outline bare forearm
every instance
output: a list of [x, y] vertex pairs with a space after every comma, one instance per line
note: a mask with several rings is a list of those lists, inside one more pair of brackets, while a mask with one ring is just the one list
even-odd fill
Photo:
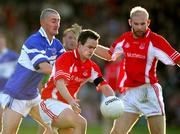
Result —
[[94, 53], [96, 56], [102, 59], [110, 61], [111, 60], [111, 56], [108, 52], [109, 48], [105, 47], [101, 45], [98, 45]]
[[39, 64], [39, 70], [38, 71], [45, 74], [51, 74], [52, 70], [52, 65], [50, 65], [50, 64], [46, 62], [43, 62]]
[[113, 89], [107, 84], [105, 85], [103, 85], [100, 87], [102, 92], [106, 97], [109, 96], [114, 96], [115, 95]]
[[74, 99], [71, 95], [66, 86], [65, 83], [64, 79], [59, 79], [61, 80], [56, 81], [56, 88], [58, 88], [58, 91], [59, 89], [61, 95], [68, 103], [69, 104], [70, 104], [75, 113], [80, 114], [81, 112], [81, 110], [78, 103], [80, 101], [78, 99]]
[[74, 101], [73, 97], [72, 97], [67, 88], [65, 85], [64, 80], [59, 80], [56, 82], [56, 86], [63, 98], [64, 98], [70, 105], [72, 101]]

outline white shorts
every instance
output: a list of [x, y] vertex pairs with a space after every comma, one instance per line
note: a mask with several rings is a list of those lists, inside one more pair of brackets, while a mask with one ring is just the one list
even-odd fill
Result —
[[46, 100], [42, 100], [40, 104], [39, 105], [39, 109], [40, 115], [44, 122], [50, 126], [51, 126], [52, 120], [56, 118], [58, 118], [58, 117], [62, 111], [68, 108], [72, 109], [71, 108], [71, 106], [67, 104], [62, 102], [55, 99], [48, 99]]
[[165, 115], [164, 105], [162, 93], [162, 89], [160, 85], [157, 82], [156, 84], [150, 85], [151, 84], [146, 84], [138, 87], [132, 88], [131, 88], [124, 93], [123, 92], [122, 96], [121, 96], [124, 102], [125, 109], [123, 110], [127, 112], [136, 113], [141, 115], [145, 115], [147, 117], [157, 115]]
[[0, 102], [2, 108], [5, 109], [3, 108], [7, 107], [18, 113], [22, 114], [25, 118], [28, 115], [31, 110], [31, 108], [38, 105], [41, 99], [39, 98], [41, 98], [40, 95], [35, 98], [31, 100], [20, 100], [13, 98], [7, 94], [5, 94], [1, 93], [0, 96], [1, 100], [0, 98], [1, 101]]

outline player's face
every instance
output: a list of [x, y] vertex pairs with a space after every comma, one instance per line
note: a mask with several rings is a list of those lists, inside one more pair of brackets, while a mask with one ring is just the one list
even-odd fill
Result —
[[139, 38], [144, 36], [148, 27], [150, 23], [150, 19], [149, 21], [145, 13], [141, 12], [137, 13], [136, 12], [136, 16], [135, 14], [130, 20], [129, 18], [129, 24], [131, 27], [133, 34], [133, 35], [135, 38]]
[[80, 54], [81, 52], [80, 56], [81, 54], [81, 59], [85, 59], [84, 60], [91, 58], [98, 44], [98, 40], [90, 39], [91, 38], [87, 39], [86, 43], [84, 45], [80, 45]]
[[66, 34], [63, 38], [63, 44], [65, 48], [67, 51], [72, 50], [77, 48], [77, 44], [75, 34], [71, 31], [67, 32]]
[[48, 16], [43, 21], [43, 27], [45, 30], [48, 36], [54, 36], [58, 34], [58, 32], [60, 25], [60, 18], [59, 14], [51, 14]]

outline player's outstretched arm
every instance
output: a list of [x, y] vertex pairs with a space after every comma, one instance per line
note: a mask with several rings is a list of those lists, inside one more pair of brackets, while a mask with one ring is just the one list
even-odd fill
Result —
[[75, 112], [76, 113], [78, 114], [81, 113], [81, 110], [78, 103], [79, 100], [74, 99], [71, 95], [66, 86], [64, 79], [60, 79], [56, 81], [56, 87], [59, 91], [62, 97], [70, 104], [72, 108]]
[[98, 87], [106, 97], [109, 96], [114, 96], [115, 94], [113, 90], [110, 86], [109, 84], [105, 84], [103, 85], [99, 87]]
[[98, 57], [105, 60], [111, 61], [111, 56], [108, 51], [109, 51], [109, 48], [105, 47], [101, 45], [100, 46], [99, 44], [95, 50], [94, 54]]
[[38, 67], [39, 67], [38, 71], [45, 74], [51, 74], [52, 69], [52, 65], [51, 65], [47, 62], [43, 62], [39, 64]]

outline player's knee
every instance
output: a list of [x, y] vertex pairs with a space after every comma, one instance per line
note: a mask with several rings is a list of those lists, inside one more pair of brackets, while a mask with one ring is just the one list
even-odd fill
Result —
[[84, 118], [80, 116], [77, 121], [77, 124], [82, 127], [85, 128], [87, 125], [87, 120]]
[[122, 131], [120, 131], [116, 129], [112, 128], [111, 132], [109, 133], [112, 134], [128, 134]]
[[43, 134], [54, 134], [55, 133], [53, 129], [50, 127], [44, 127], [44, 129]]
[[118, 134], [116, 130], [112, 130], [110, 134]]
[[150, 128], [151, 133], [154, 134], [158, 134], [156, 133], [161, 134], [165, 134], [165, 130], [166, 129], [162, 128], [162, 126], [158, 126], [156, 127]]

